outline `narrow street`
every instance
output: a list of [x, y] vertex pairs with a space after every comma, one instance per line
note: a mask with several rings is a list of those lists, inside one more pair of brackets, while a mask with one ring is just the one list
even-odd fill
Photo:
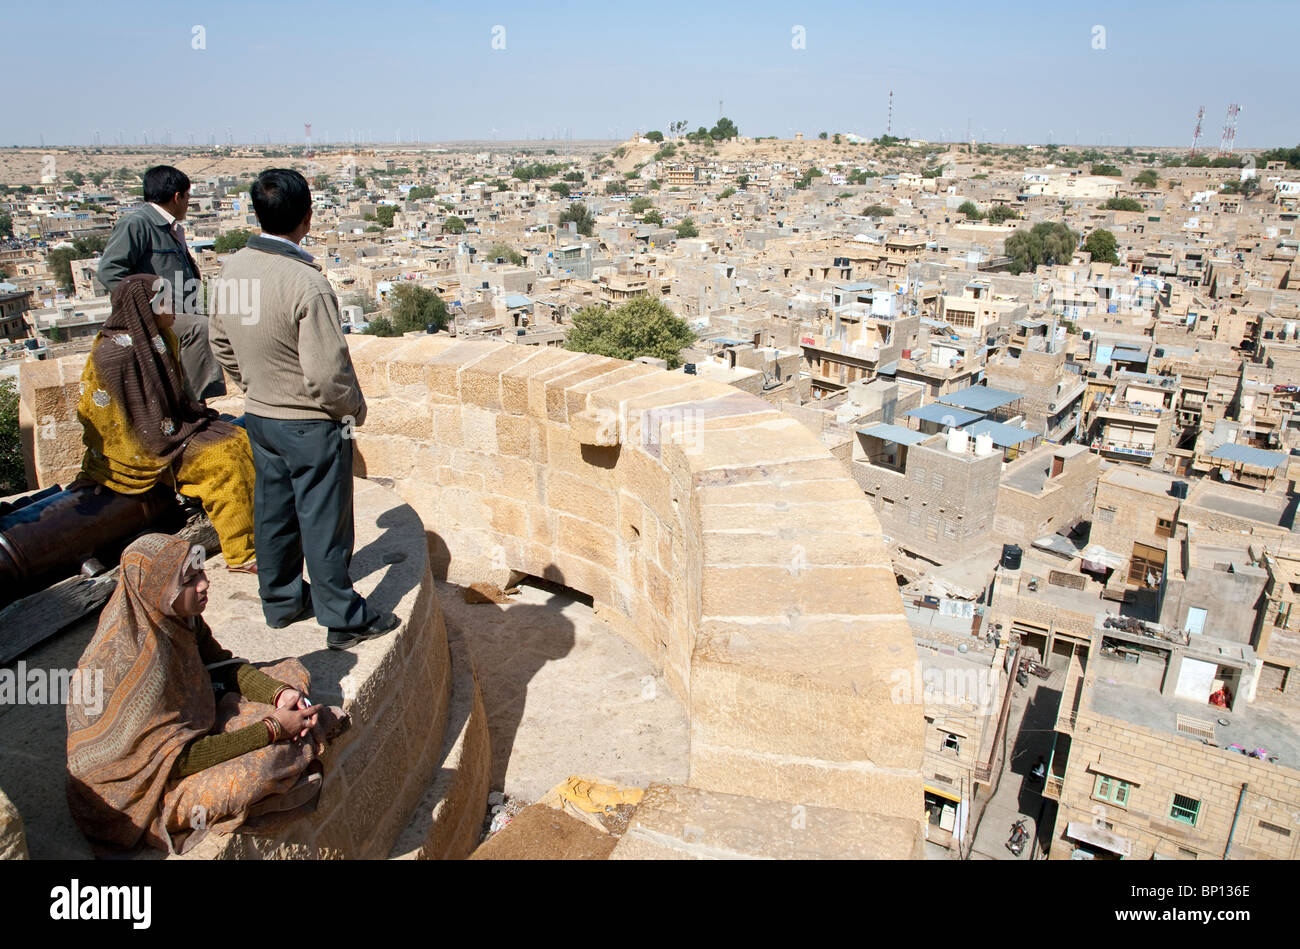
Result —
[[[1065, 677], [1065, 669], [1056, 669], [1047, 680], [1030, 675], [1027, 688], [1015, 684], [1007, 730], [1008, 751], [997, 790], [987, 807], [977, 830], [970, 859], [1029, 860], [1042, 857], [1038, 826], [1041, 818], [1048, 824], [1041, 833], [1050, 834], [1050, 824], [1055, 812], [1055, 802], [1043, 799], [1040, 793], [1041, 783], [1031, 780], [1030, 774], [1040, 754], [1046, 760], [1050, 757], [1053, 740], [1053, 730]], [[1006, 846], [1014, 821], [1024, 818], [1034, 844], [1027, 843], [1018, 858]]]

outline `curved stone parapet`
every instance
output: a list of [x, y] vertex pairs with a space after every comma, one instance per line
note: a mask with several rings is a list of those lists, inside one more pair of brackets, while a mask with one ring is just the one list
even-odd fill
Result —
[[456, 668], [431, 578], [421, 524], [413, 511], [383, 486], [358, 479], [355, 493], [356, 545], [352, 573], [357, 589], [379, 609], [395, 611], [403, 623], [395, 632], [347, 651], [327, 651], [324, 630], [310, 619], [278, 631], [268, 630], [262, 618], [256, 578], [212, 569], [207, 619], [225, 647], [256, 662], [298, 654], [312, 676], [312, 698], [319, 703], [341, 704], [353, 717], [353, 727], [328, 747], [325, 779], [317, 812], [291, 824], [270, 838], [245, 833], [209, 837], [187, 854], [187, 858], [349, 857], [386, 858], [431, 785], [467, 800], [469, 819], [481, 821], [490, 755], [485, 743], [456, 756], [452, 774], [443, 773], [448, 757], [443, 738], [453, 712], [457, 718], [454, 731], [487, 730], [479, 702], [478, 717], [452, 708], [453, 679], [459, 679], [462, 696], [467, 693], [472, 710], [478, 694], [467, 656], [461, 651]]
[[895, 701], [898, 681], [909, 681], [916, 654], [876, 518], [861, 491], [814, 435], [758, 398], [719, 383], [614, 359], [495, 342], [351, 337], [352, 355], [370, 410], [355, 443], [360, 472], [388, 478], [424, 523], [434, 574], [457, 582], [506, 581], [513, 571], [555, 580], [590, 595], [597, 615], [651, 658], [690, 712], [690, 785], [703, 789], [915, 820], [921, 816], [922, 713], [920, 704]]

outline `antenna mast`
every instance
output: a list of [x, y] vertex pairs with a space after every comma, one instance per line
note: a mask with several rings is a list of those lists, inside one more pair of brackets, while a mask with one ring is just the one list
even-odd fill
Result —
[[1240, 108], [1239, 104], [1233, 103], [1228, 107], [1226, 120], [1221, 139], [1218, 156], [1230, 155], [1235, 145], [1235, 138], [1237, 127], [1237, 119]]
[[1196, 123], [1192, 146], [1188, 156], [1189, 158], [1195, 156], [1200, 141], [1202, 130], [1202, 122], [1205, 110], [1204, 104], [1198, 110]]

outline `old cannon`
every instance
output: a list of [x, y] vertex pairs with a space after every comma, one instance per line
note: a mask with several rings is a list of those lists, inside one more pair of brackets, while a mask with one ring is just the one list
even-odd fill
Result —
[[141, 495], [121, 495], [89, 480], [79, 480], [65, 489], [50, 488], [0, 506], [0, 608], [47, 585], [83, 571], [90, 575], [102, 569], [89, 561], [115, 562], [122, 549], [135, 537], [148, 529], [174, 531], [184, 524], [183, 511], [171, 490], [160, 485]]

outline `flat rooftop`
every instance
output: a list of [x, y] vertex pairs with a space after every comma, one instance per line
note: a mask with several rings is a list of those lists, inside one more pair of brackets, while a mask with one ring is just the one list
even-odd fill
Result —
[[[1270, 754], [1280, 756], [1276, 766], [1296, 770], [1300, 765], [1300, 715], [1274, 706], [1246, 705], [1232, 712], [1193, 700], [1166, 696], [1153, 689], [1122, 682], [1106, 675], [1103, 664], [1098, 669], [1094, 685], [1089, 691], [1089, 706], [1093, 712], [1156, 731], [1195, 741], [1177, 732], [1177, 716], [1181, 714], [1215, 723], [1215, 739], [1224, 755], [1237, 755], [1241, 753], [1227, 747], [1234, 743], [1250, 751], [1263, 747]], [[1226, 726], [1217, 724], [1220, 718], [1231, 723]]]
[[1142, 470], [1126, 465], [1116, 465], [1107, 469], [1104, 465], [1099, 480], [1105, 483], [1140, 491], [1151, 494], [1169, 496], [1174, 481], [1179, 480], [1167, 475]]
[[1198, 491], [1192, 492], [1188, 503], [1194, 507], [1199, 507], [1272, 526], [1291, 529], [1295, 519], [1297, 499], [1283, 495], [1270, 495], [1244, 489], [1233, 490], [1203, 483]]

